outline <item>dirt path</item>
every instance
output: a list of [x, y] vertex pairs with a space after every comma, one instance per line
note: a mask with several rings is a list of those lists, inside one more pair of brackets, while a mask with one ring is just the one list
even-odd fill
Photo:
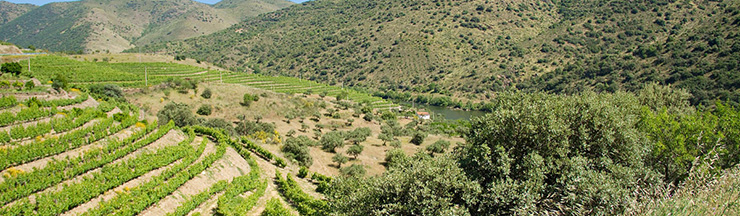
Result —
[[[223, 157], [215, 162], [213, 166], [209, 168], [184, 184], [172, 194], [159, 201], [157, 204], [142, 212], [140, 215], [150, 216], [164, 215], [173, 211], [190, 197], [206, 190], [219, 181], [224, 180], [230, 181], [234, 178], [239, 176], [246, 175], [250, 169], [249, 164], [232, 148], [228, 147]], [[214, 145], [210, 141], [208, 145]]]

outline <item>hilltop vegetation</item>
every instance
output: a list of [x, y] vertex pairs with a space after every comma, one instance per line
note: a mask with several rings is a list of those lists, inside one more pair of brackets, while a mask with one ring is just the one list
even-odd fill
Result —
[[53, 3], [47, 4], [24, 13], [19, 12], [17, 18], [9, 15], [7, 23], [0, 24], [0, 39], [24, 46], [32, 45], [53, 51], [78, 52], [90, 53], [97, 52], [118, 52], [148, 43], [182, 39], [209, 34], [228, 27], [247, 17], [289, 6], [292, 2], [279, 0], [262, 1], [258, 0], [236, 0], [214, 6], [187, 0], [164, 1], [142, 0], [133, 1], [117, 0], [82, 0], [84, 1]]
[[474, 100], [486, 100], [495, 96], [495, 92], [515, 88], [527, 91], [544, 91], [556, 93], [574, 93], [589, 89], [610, 92], [621, 90], [635, 91], [647, 82], [656, 82], [688, 89], [694, 96], [692, 104], [711, 104], [714, 99], [738, 101], [737, 78], [732, 72], [737, 70], [740, 60], [737, 41], [740, 12], [736, 1], [625, 1], [619, 0], [531, 1], [527, 0], [487, 1], [482, 0], [456, 1], [435, 0], [413, 1], [400, 0], [350, 1], [319, 0], [250, 18], [226, 30], [202, 37], [150, 46], [145, 50], [181, 54], [238, 71], [252, 69], [255, 73], [300, 76], [325, 83], [367, 87], [387, 92], [405, 92], [444, 95]]
[[20, 16], [25, 13], [38, 7], [34, 5], [30, 4], [15, 4], [10, 2], [4, 1], [0, 1], [0, 26]]

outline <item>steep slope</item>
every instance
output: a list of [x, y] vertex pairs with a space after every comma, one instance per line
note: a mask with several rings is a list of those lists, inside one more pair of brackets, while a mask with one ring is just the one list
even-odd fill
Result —
[[24, 14], [33, 9], [37, 8], [37, 6], [30, 4], [16, 4], [9, 2], [4, 1], [0, 1], [0, 26]]
[[189, 0], [84, 0], [76, 2], [48, 4], [38, 8], [8, 23], [0, 28], [0, 38], [23, 46], [32, 44], [55, 51], [110, 52], [117, 52], [147, 43], [182, 39], [209, 34], [226, 28], [237, 22], [246, 16], [250, 16], [284, 7], [287, 1], [275, 1], [265, 2], [254, 0], [235, 1], [234, 4], [241, 10], [218, 9], [213, 6]]
[[[730, 73], [737, 70], [740, 60], [736, 50], [740, 45], [736, 42], [740, 21], [737, 1], [706, 1], [696, 2], [657, 0], [652, 1], [590, 0], [535, 1], [527, 0], [485, 1], [399, 0], [317, 0], [249, 19], [226, 30], [207, 36], [179, 42], [150, 46], [148, 50], [162, 50], [216, 63], [237, 71], [244, 71], [249, 66], [259, 73], [299, 76], [330, 83], [373, 87], [380, 90], [438, 94], [478, 100], [494, 97], [491, 93], [515, 86], [524, 90], [543, 90], [555, 92], [572, 92], [590, 89], [609, 91], [638, 89], [644, 82], [658, 82], [692, 88], [697, 103], [717, 98], [738, 100], [740, 79]], [[718, 67], [709, 67], [715, 62], [724, 64]]]

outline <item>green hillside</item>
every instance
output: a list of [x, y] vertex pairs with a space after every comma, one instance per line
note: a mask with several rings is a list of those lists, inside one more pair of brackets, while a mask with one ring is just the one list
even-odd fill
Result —
[[8, 22], [29, 11], [35, 8], [37, 8], [37, 6], [29, 4], [16, 4], [4, 1], [0, 1], [0, 26]]
[[147, 43], [175, 40], [180, 40], [192, 37], [206, 35], [226, 28], [247, 17], [289, 6], [290, 2], [282, 1], [238, 0], [231, 3], [239, 10], [225, 9], [220, 9], [214, 6], [187, 0], [172, 0], [166, 1], [144, 0], [131, 1], [117, 0], [84, 0], [84, 1], [47, 4], [30, 11], [4, 25], [0, 25], [0, 39], [24, 46], [31, 45], [55, 51], [88, 52], [117, 52]]
[[636, 90], [642, 83], [657, 82], [687, 88], [695, 95], [693, 103], [707, 102], [715, 98], [738, 101], [738, 77], [729, 72], [736, 71], [740, 61], [737, 50], [740, 45], [736, 42], [740, 21], [737, 1], [629, 1], [607, 0], [589, 1], [581, 0], [543, 1], [516, 0], [502, 1], [378, 0], [372, 1], [350, 0], [346, 1], [318, 0], [248, 19], [226, 30], [202, 37], [151, 46], [147, 50], [166, 51], [219, 64], [236, 71], [243, 71], [250, 67], [260, 73], [307, 77], [317, 81], [375, 88], [380, 90], [440, 94], [482, 101], [495, 96], [495, 92], [514, 86], [519, 89], [569, 93], [590, 89], [601, 91]]

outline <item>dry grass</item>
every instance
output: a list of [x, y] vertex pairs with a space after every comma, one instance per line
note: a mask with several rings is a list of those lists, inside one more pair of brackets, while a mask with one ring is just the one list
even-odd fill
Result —
[[[311, 137], [315, 136], [313, 130], [319, 125], [343, 125], [336, 130], [351, 130], [362, 127], [369, 127], [373, 133], [366, 141], [361, 143], [365, 148], [361, 155], [344, 165], [360, 164], [364, 166], [368, 175], [379, 175], [385, 171], [383, 164], [386, 152], [394, 147], [384, 145], [377, 137], [381, 130], [379, 121], [368, 122], [360, 118], [352, 117], [353, 110], [340, 110], [341, 119], [322, 116], [318, 122], [311, 121], [308, 116], [303, 122], [310, 128], [305, 132], [300, 132], [301, 124], [296, 118], [289, 123], [285, 121], [285, 114], [295, 108], [295, 104], [291, 100], [292, 96], [249, 87], [241, 85], [231, 84], [203, 83], [199, 85], [199, 92], [195, 95], [192, 90], [186, 94], [181, 94], [171, 89], [168, 96], [161, 90], [134, 94], [128, 96], [130, 102], [144, 108], [150, 119], [156, 119], [156, 113], [171, 101], [190, 105], [193, 111], [203, 104], [213, 105], [213, 114], [204, 118], [222, 118], [230, 122], [238, 121], [238, 116], [242, 115], [251, 120], [258, 116], [262, 117], [261, 122], [274, 123], [278, 132], [283, 136], [291, 130], [296, 132], [295, 136], [304, 135]], [[313, 172], [318, 172], [325, 175], [339, 175], [339, 170], [332, 160], [334, 153], [325, 152], [318, 147], [310, 147], [310, 153], [314, 160], [313, 164], [309, 169]], [[402, 149], [408, 154], [413, 154], [440, 139], [447, 140], [454, 144], [458, 142], [464, 142], [464, 139], [457, 137], [449, 137], [442, 135], [430, 135], [422, 145], [417, 146], [408, 142], [412, 137], [398, 137], [402, 143]], [[267, 95], [247, 108], [239, 104], [244, 93]], [[303, 99], [317, 103], [322, 100], [327, 104], [326, 109], [320, 108], [320, 113], [326, 113], [328, 109], [340, 109], [331, 102], [329, 96], [323, 99], [314, 94]], [[281, 145], [269, 144], [262, 144], [264, 148], [282, 157]], [[198, 95], [204, 88], [211, 88], [213, 95], [211, 99], [204, 99]], [[410, 119], [398, 119], [401, 126], [410, 123]], [[344, 125], [349, 119], [355, 120], [351, 126]], [[350, 145], [340, 148], [336, 152], [344, 152]], [[324, 128], [321, 132], [326, 133], [332, 129]]]

